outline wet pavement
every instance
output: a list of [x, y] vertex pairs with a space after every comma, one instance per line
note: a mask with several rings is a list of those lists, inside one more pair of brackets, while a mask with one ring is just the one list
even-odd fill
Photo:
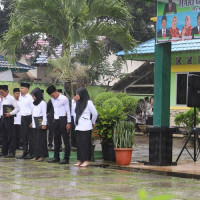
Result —
[[[150, 197], [165, 194], [172, 194], [174, 199], [188, 200], [190, 199], [195, 200], [200, 199], [199, 188], [200, 190], [200, 181], [196, 179], [181, 178], [151, 173], [151, 171], [142, 171], [136, 170], [131, 171], [99, 167], [102, 162], [101, 158], [97, 159], [93, 166], [86, 168], [74, 167], [75, 159], [71, 160], [69, 165], [50, 164], [46, 162], [41, 163], [33, 161], [2, 158], [0, 160], [0, 200], [12, 200], [25, 199], [23, 200], [42, 199], [54, 200], [65, 199], [77, 199], [88, 200], [92, 199], [101, 200], [111, 200], [121, 196], [124, 200], [133, 199], [139, 199], [138, 195], [138, 191], [142, 189], [146, 191], [149, 198]], [[136, 136], [136, 142], [137, 146], [134, 149], [132, 163], [131, 165], [137, 165], [138, 161], [148, 161], [148, 136]], [[174, 139], [174, 158], [175, 160], [183, 144], [184, 139]], [[187, 153], [185, 151], [180, 159], [180, 163], [193, 163]], [[100, 148], [98, 144], [96, 150]], [[17, 154], [22, 153], [18, 151]]]

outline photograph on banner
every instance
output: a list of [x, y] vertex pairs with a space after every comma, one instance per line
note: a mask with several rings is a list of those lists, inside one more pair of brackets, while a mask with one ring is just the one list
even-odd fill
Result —
[[173, 42], [183, 40], [200, 39], [200, 0], [158, 0], [157, 3], [157, 43]]

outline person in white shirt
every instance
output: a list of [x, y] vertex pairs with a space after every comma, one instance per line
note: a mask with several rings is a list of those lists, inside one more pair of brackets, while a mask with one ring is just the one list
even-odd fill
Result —
[[[71, 125], [71, 116], [70, 112], [69, 101], [67, 97], [58, 92], [54, 85], [50, 85], [46, 90], [48, 94], [52, 97], [51, 100], [53, 105], [54, 111], [54, 158], [51, 160], [47, 162], [52, 163], [59, 162], [62, 164], [69, 164], [70, 150], [70, 139], [69, 137]], [[59, 154], [61, 142], [61, 136], [62, 136], [64, 143], [65, 147], [65, 151], [64, 160], [60, 162]]]
[[14, 115], [16, 115], [19, 111], [19, 107], [14, 97], [10, 95], [8, 89], [8, 85], [3, 85], [2, 87], [1, 85], [0, 91], [3, 97], [2, 100], [0, 112], [0, 115], [2, 119], [1, 121], [2, 137], [2, 156], [8, 157], [9, 158], [13, 158], [15, 157], [16, 143], [16, 137], [14, 129]]
[[[19, 111], [14, 118], [14, 129], [16, 133], [16, 149], [20, 149], [21, 146], [22, 148], [22, 139], [20, 130], [21, 128], [21, 117], [20, 110]], [[20, 95], [20, 89], [18, 88], [14, 88], [13, 91], [13, 95], [15, 99], [16, 100], [19, 107], [20, 108], [20, 103], [19, 99]]]
[[92, 101], [89, 100], [89, 95], [86, 89], [84, 88], [78, 88], [76, 92], [76, 97], [77, 99], [75, 112], [76, 136], [77, 157], [78, 163], [75, 164], [75, 166], [87, 167], [89, 164], [90, 159], [91, 161], [91, 147], [92, 145], [91, 140], [91, 136], [92, 130], [95, 125], [98, 114], [96, 109]]
[[21, 94], [19, 99], [20, 101], [21, 106], [20, 110], [21, 116], [21, 130], [22, 138], [23, 150], [23, 154], [20, 156], [16, 158], [20, 159], [32, 159], [33, 157], [33, 132], [31, 128], [30, 129], [30, 125], [32, 122], [32, 114], [33, 104], [33, 100], [32, 96], [28, 93], [29, 91], [30, 84], [26, 83], [21, 83], [20, 86], [20, 90]]
[[42, 90], [41, 92], [40, 88], [35, 88], [31, 93], [32, 96], [34, 100], [33, 104], [34, 104], [32, 112], [32, 122], [31, 126], [33, 129], [33, 156], [34, 156], [33, 160], [35, 160], [39, 162], [42, 162], [47, 156], [48, 158], [47, 139], [47, 105], [45, 101], [43, 99]]

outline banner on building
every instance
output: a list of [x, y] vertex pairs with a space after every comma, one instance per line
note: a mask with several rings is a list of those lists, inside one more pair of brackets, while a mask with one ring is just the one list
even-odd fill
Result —
[[200, 39], [200, 0], [157, 0], [157, 35], [156, 33], [157, 38], [156, 39], [157, 43], [173, 42], [183, 40], [187, 40]]

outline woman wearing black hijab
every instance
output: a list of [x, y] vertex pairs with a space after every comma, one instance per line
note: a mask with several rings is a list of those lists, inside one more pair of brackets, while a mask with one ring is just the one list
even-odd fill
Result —
[[31, 93], [32, 96], [34, 100], [33, 104], [34, 104], [32, 112], [32, 123], [31, 125], [33, 129], [33, 146], [34, 144], [33, 152], [34, 150], [33, 154], [34, 158], [32, 159], [41, 162], [46, 158], [44, 157], [48, 157], [47, 142], [47, 118], [46, 113], [47, 109], [47, 105], [45, 101], [44, 102], [42, 92], [39, 88], [35, 88]]
[[87, 167], [89, 164], [90, 159], [91, 161], [91, 135], [93, 127], [95, 124], [98, 115], [95, 107], [93, 103], [90, 99], [87, 90], [84, 88], [78, 88], [76, 92], [76, 100], [77, 98], [75, 113], [75, 121], [76, 129], [75, 127], [76, 133], [76, 139], [77, 155], [78, 163], [75, 164], [75, 166]]

